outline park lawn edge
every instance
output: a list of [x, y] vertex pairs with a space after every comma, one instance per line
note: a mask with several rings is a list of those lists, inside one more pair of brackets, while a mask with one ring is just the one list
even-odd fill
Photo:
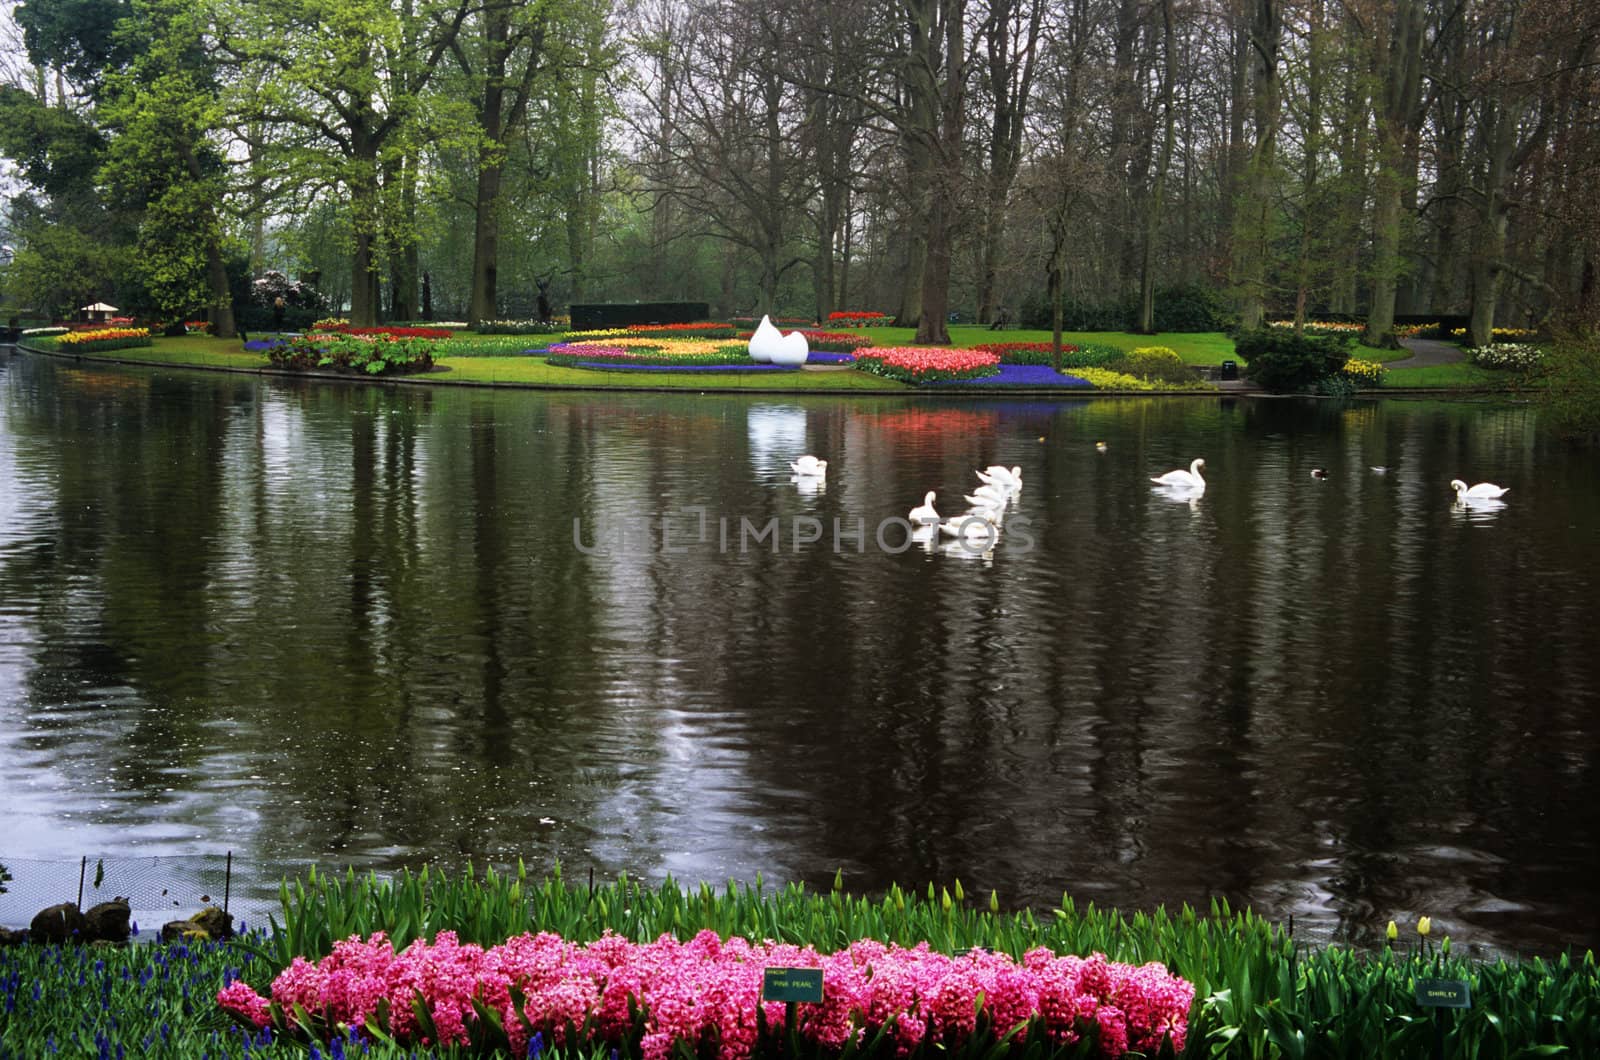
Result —
[[[1072, 400], [1095, 397], [1216, 396], [1225, 390], [1148, 391], [984, 386], [924, 388], [860, 372], [815, 372], [784, 378], [786, 385], [775, 385], [772, 377], [708, 373], [638, 382], [601, 382], [589, 378], [597, 373], [551, 366], [524, 355], [441, 357], [435, 363], [448, 371], [405, 376], [367, 376], [275, 368], [266, 357], [244, 350], [242, 340], [223, 340], [202, 336], [154, 339], [151, 346], [96, 352], [72, 352], [25, 338], [17, 344], [23, 351], [82, 361], [150, 367], [182, 368], [346, 382], [555, 391], [763, 394], [979, 397], [1005, 396]], [[1486, 394], [1517, 392], [1521, 388], [1497, 379], [1487, 370], [1467, 363], [1407, 369], [1402, 361], [1386, 364], [1388, 375], [1384, 387], [1360, 391], [1364, 397], [1411, 392]], [[965, 348], [987, 341], [1035, 341], [1027, 331], [996, 332], [959, 326], [951, 330], [976, 332], [956, 345]], [[1083, 333], [1082, 337], [1063, 334], [1063, 341], [1102, 341], [1115, 336], [1118, 345], [1157, 344], [1166, 336], [1140, 336], [1127, 333]], [[912, 329], [876, 328], [871, 339], [892, 338], [880, 333]], [[1201, 333], [1228, 341], [1222, 333]], [[1211, 363], [1185, 358], [1191, 364]]]

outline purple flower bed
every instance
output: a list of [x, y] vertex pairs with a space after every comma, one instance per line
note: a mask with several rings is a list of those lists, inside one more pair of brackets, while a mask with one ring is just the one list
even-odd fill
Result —
[[853, 364], [856, 359], [856, 355], [852, 353], [841, 353], [810, 351], [807, 363], [816, 364]]
[[948, 385], [973, 387], [1016, 386], [1063, 387], [1090, 388], [1092, 384], [1081, 378], [1057, 372], [1049, 365], [1000, 364], [999, 373], [974, 380], [936, 380], [923, 385], [931, 386]]
[[755, 372], [788, 372], [797, 370], [766, 364], [672, 365], [648, 365], [608, 362], [587, 362], [581, 361], [573, 363], [572, 367], [601, 371], [644, 372], [746, 373]]
[[252, 340], [244, 343], [243, 348], [248, 351], [257, 352], [265, 352], [283, 344], [286, 340], [279, 338], [272, 339]]

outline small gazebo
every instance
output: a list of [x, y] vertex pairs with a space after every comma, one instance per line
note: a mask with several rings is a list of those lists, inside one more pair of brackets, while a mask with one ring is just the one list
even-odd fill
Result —
[[111, 317], [119, 312], [118, 307], [101, 302], [96, 302], [80, 308], [80, 312], [83, 316], [85, 321], [91, 323], [106, 323]]

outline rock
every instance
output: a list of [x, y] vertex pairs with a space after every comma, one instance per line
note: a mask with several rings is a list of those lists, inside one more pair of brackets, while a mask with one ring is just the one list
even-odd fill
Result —
[[166, 943], [185, 941], [206, 940], [210, 938], [204, 928], [192, 920], [181, 920], [166, 923], [162, 926], [159, 937], [161, 942]]
[[13, 930], [0, 928], [0, 948], [21, 945], [27, 943], [31, 937], [28, 930]]
[[64, 944], [84, 938], [87, 923], [85, 918], [74, 903], [62, 903], [42, 910], [33, 919], [30, 926], [30, 936], [33, 941], [42, 944]]
[[192, 922], [200, 926], [210, 938], [217, 939], [231, 938], [235, 934], [232, 923], [233, 918], [230, 914], [215, 906], [208, 906], [190, 918]]
[[84, 915], [87, 922], [86, 939], [119, 943], [127, 941], [130, 936], [131, 911], [127, 898], [118, 898], [92, 906]]

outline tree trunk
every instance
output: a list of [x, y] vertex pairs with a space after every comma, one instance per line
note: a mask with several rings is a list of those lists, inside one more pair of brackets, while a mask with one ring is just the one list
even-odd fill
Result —
[[1381, 39], [1376, 53], [1384, 64], [1382, 72], [1383, 106], [1379, 113], [1378, 169], [1374, 194], [1374, 260], [1372, 270], [1372, 300], [1362, 342], [1370, 347], [1394, 346], [1393, 328], [1396, 296], [1401, 268], [1402, 202], [1407, 183], [1406, 166], [1410, 141], [1416, 134], [1421, 77], [1421, 59], [1424, 13], [1422, 0], [1397, 0], [1388, 40]]
[[1161, 0], [1163, 27], [1164, 66], [1161, 96], [1164, 113], [1164, 135], [1145, 216], [1143, 255], [1141, 271], [1141, 293], [1138, 329], [1143, 334], [1155, 334], [1154, 310], [1155, 268], [1155, 249], [1159, 234], [1165, 187], [1172, 154], [1174, 150], [1176, 129], [1173, 102], [1174, 84], [1176, 76], [1176, 55], [1172, 0]]
[[504, 163], [485, 159], [481, 160], [477, 184], [472, 283], [469, 304], [469, 323], [475, 325], [483, 321], [498, 319], [497, 276], [499, 229], [499, 206]]
[[1239, 266], [1237, 276], [1241, 292], [1240, 315], [1243, 329], [1262, 327], [1264, 317], [1272, 211], [1272, 181], [1280, 105], [1277, 65], [1282, 25], [1281, 0], [1253, 0], [1250, 35], [1255, 143], [1248, 164], [1245, 194], [1238, 223], [1235, 256]]

